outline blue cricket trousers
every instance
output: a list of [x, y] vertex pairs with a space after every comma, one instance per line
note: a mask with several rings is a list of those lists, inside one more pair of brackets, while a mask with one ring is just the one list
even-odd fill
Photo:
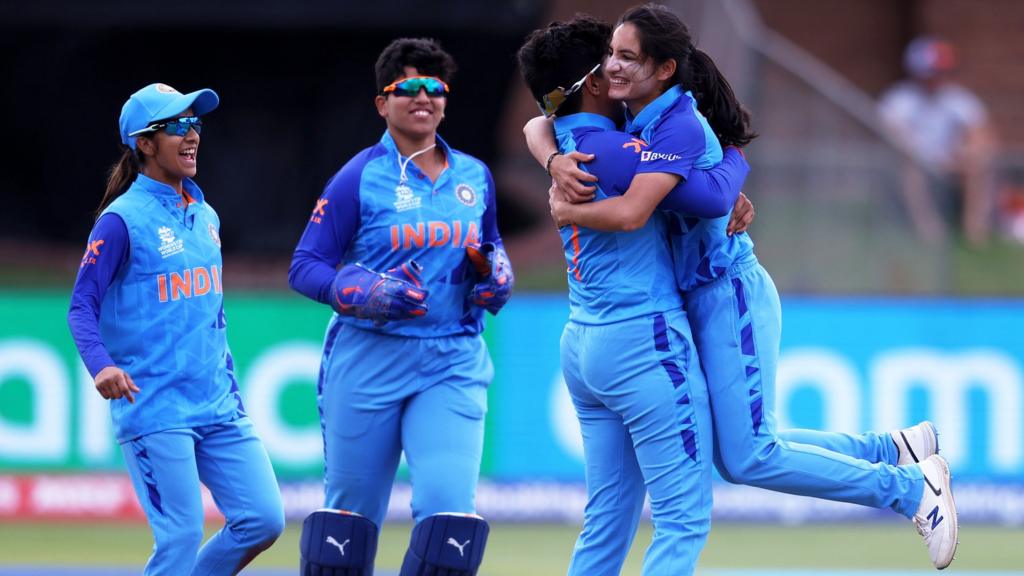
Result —
[[686, 294], [686, 306], [707, 379], [715, 433], [715, 464], [726, 481], [794, 494], [859, 504], [879, 508], [889, 507], [909, 518], [916, 512], [924, 488], [919, 466], [895, 466], [896, 448], [887, 434], [868, 433], [859, 436], [807, 430], [776, 431], [775, 404], [775, 381], [781, 335], [781, 309], [777, 289], [765, 269], [753, 257], [732, 267], [725, 275]]
[[[235, 575], [258, 554], [273, 544], [284, 528], [284, 513], [279, 487], [267, 454], [249, 419], [243, 417], [230, 422], [188, 429], [172, 429], [142, 436], [121, 445], [132, 483], [154, 535], [154, 549], [144, 571], [145, 576], [220, 575]], [[218, 508], [225, 517], [226, 524], [202, 546], [204, 519], [200, 482], [208, 487]]]
[[646, 493], [650, 495], [654, 533], [643, 563], [644, 576], [676, 576], [692, 574], [710, 529], [711, 495], [711, 426], [704, 378], [694, 350], [684, 311], [676, 311], [604, 325], [566, 324], [561, 341], [561, 366], [580, 423], [583, 439], [588, 497], [583, 527], [575, 547], [568, 573], [572, 576], [618, 575], [634, 537]]
[[333, 319], [329, 326], [325, 342], [318, 393], [325, 452], [325, 507], [356, 511], [380, 526], [386, 515], [391, 488], [404, 449], [412, 486], [412, 513], [416, 522], [440, 512], [475, 513], [475, 495], [482, 456], [487, 387], [493, 376], [493, 368], [482, 336], [473, 335], [421, 338], [394, 336], [356, 328]]

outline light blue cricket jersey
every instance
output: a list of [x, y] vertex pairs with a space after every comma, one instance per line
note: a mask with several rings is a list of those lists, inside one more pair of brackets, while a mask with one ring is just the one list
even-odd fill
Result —
[[[559, 231], [562, 238], [567, 263], [571, 321], [583, 324], [607, 324], [681, 308], [682, 303], [674, 278], [665, 214], [657, 210], [642, 228], [629, 232], [601, 232], [574, 225], [562, 227]], [[599, 178], [594, 202], [624, 194], [631, 183], [641, 150], [630, 135], [617, 131], [613, 121], [603, 116], [589, 113], [578, 113], [555, 119], [554, 124], [560, 152], [567, 153], [577, 150], [597, 156], [593, 161], [580, 166]]]
[[364, 150], [351, 159], [327, 184], [296, 251], [296, 259], [313, 265], [317, 272], [292, 283], [306, 294], [325, 302], [321, 287], [332, 280], [334, 267], [341, 263], [360, 263], [381, 273], [414, 258], [422, 267], [423, 286], [429, 291], [427, 315], [415, 319], [389, 322], [380, 327], [370, 320], [338, 315], [337, 321], [380, 333], [416, 337], [433, 337], [480, 333], [483, 328], [483, 309], [468, 303], [467, 296], [478, 278], [466, 255], [466, 245], [487, 242], [502, 243], [496, 224], [494, 184], [489, 169], [476, 158], [451, 148], [438, 136], [437, 145], [444, 150], [448, 165], [434, 183], [411, 161], [405, 164], [406, 181], [401, 182], [402, 164], [407, 159], [401, 156], [390, 134], [386, 130], [379, 143]]
[[[697, 108], [697, 104], [691, 93], [676, 85], [649, 104], [634, 118], [627, 117], [627, 131], [649, 143], [651, 155], [642, 159], [636, 172], [669, 172], [687, 178], [691, 169], [698, 168], [710, 168], [722, 160], [722, 150], [715, 134]], [[726, 230], [731, 214], [719, 218], [703, 219], [678, 213], [670, 213], [671, 243], [675, 262], [676, 278], [680, 290], [687, 291], [708, 283], [719, 277], [733, 264], [753, 257], [753, 243], [746, 233], [727, 235]]]
[[141, 391], [135, 394], [134, 405], [125, 399], [111, 401], [111, 411], [117, 439], [123, 442], [149, 433], [176, 428], [189, 428], [229, 421], [243, 413], [226, 338], [226, 324], [223, 312], [222, 266], [219, 233], [220, 220], [195, 183], [186, 178], [184, 188], [194, 201], [186, 207], [174, 188], [140, 174], [127, 191], [108, 206], [104, 212], [116, 213], [125, 223], [130, 243], [129, 257], [107, 290], [100, 309], [100, 332], [104, 343], [117, 366], [129, 374]]

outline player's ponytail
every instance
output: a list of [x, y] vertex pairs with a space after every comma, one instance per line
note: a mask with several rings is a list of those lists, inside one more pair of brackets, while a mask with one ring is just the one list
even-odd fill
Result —
[[726, 78], [720, 72], [712, 59], [704, 52], [694, 47], [689, 60], [689, 70], [685, 73], [688, 80], [686, 87], [692, 91], [699, 110], [705, 117], [723, 146], [730, 145], [741, 147], [746, 145], [758, 135], [750, 127], [750, 112], [740, 104]]
[[96, 211], [97, 218], [110, 203], [127, 190], [138, 174], [142, 163], [139, 153], [126, 146], [118, 162], [113, 165], [109, 171], [104, 195]]
[[667, 86], [678, 83], [685, 90], [691, 91], [699, 109], [723, 145], [744, 146], [758, 135], [750, 129], [750, 114], [739, 102], [728, 82], [708, 55], [694, 46], [687, 25], [666, 7], [658, 4], [647, 4], [629, 9], [619, 20], [619, 25], [629, 23], [637, 29], [643, 55], [658, 64], [672, 60], [676, 61], [676, 73]]

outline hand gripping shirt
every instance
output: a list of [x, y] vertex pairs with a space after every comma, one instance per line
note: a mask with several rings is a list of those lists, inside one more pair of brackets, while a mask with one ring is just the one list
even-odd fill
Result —
[[[697, 110], [697, 104], [689, 91], [685, 92], [677, 85], [666, 91], [631, 119], [627, 113], [627, 131], [648, 143], [651, 151], [646, 157], [642, 156], [636, 173], [672, 173], [687, 178], [693, 168], [706, 168], [717, 164], [722, 158], [722, 150], [717, 138], [705, 119]], [[671, 212], [669, 224], [679, 290], [687, 291], [708, 283], [719, 277], [733, 264], [753, 257], [753, 243], [746, 233], [726, 235], [730, 214], [716, 218], [702, 218], [685, 213]]]
[[[339, 264], [358, 263], [382, 273], [413, 258], [422, 265], [423, 286], [429, 291], [427, 315], [377, 326], [370, 320], [341, 315], [337, 320], [367, 330], [412, 337], [431, 337], [481, 333], [483, 310], [468, 302], [467, 295], [478, 280], [464, 250], [467, 244], [490, 242], [502, 245], [496, 222], [495, 187], [489, 169], [478, 159], [451, 148], [438, 135], [437, 142], [447, 158], [447, 166], [434, 183], [399, 151], [387, 131], [378, 143], [357, 154], [330, 180], [316, 204], [307, 227], [295, 251], [289, 273], [291, 287], [318, 302], [330, 304], [332, 284]], [[401, 180], [403, 163], [406, 179]]]
[[[117, 440], [125, 441], [153, 432], [176, 428], [189, 428], [229, 421], [244, 413], [226, 340], [226, 323], [223, 311], [222, 267], [218, 215], [204, 200], [202, 191], [188, 178], [182, 184], [193, 201], [187, 204], [173, 188], [140, 174], [130, 187], [106, 209], [100, 219], [116, 223], [106, 215], [119, 216], [127, 233], [128, 247], [104, 246], [105, 238], [91, 238], [82, 269], [95, 265], [106, 247], [111, 257], [123, 257], [125, 261], [112, 263], [115, 274], [103, 293], [98, 312], [98, 331], [102, 346], [114, 364], [128, 373], [140, 389], [133, 404], [124, 399], [110, 402]], [[75, 293], [69, 318], [80, 349], [89, 334], [81, 327], [88, 323], [88, 299], [79, 297], [79, 281]], [[91, 372], [104, 366], [90, 365]]]

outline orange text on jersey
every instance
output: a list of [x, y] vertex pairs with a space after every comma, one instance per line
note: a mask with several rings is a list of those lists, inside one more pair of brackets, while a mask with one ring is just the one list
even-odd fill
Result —
[[180, 273], [172, 272], [168, 274], [158, 274], [157, 279], [158, 297], [160, 302], [176, 301], [182, 298], [189, 298], [207, 295], [212, 290], [216, 295], [223, 292], [219, 267], [213, 265], [208, 268], [204, 267], [197, 267], [185, 270]]
[[457, 248], [464, 248], [467, 244], [479, 244], [479, 228], [477, 222], [472, 221], [465, 223], [459, 219], [451, 222], [439, 221], [417, 222], [413, 224], [398, 224], [390, 226], [391, 248], [393, 252], [402, 249], [451, 246]]

